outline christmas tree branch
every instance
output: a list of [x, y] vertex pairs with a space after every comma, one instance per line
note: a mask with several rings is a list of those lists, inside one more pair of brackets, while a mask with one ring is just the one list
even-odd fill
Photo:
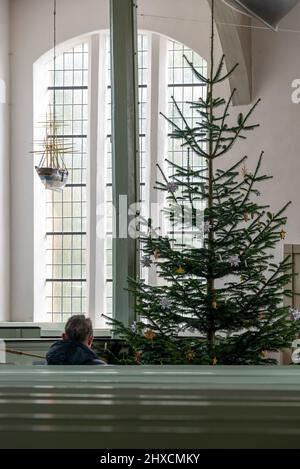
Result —
[[240, 113], [239, 121], [240, 119], [239, 125], [237, 128], [233, 127], [232, 128], [227, 130], [228, 131], [234, 132], [235, 134], [231, 139], [231, 143], [224, 149], [220, 152], [215, 154], [214, 158], [218, 158], [228, 152], [232, 147], [236, 141], [240, 136], [241, 132], [245, 130], [251, 130], [258, 126], [259, 125], [250, 126], [246, 127], [246, 124], [250, 117], [253, 113], [255, 109], [258, 105], [262, 99], [258, 99], [252, 107], [245, 117], [243, 117]]

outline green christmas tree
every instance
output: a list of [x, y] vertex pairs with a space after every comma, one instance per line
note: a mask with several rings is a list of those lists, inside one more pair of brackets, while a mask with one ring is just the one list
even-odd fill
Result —
[[[246, 115], [240, 113], [235, 124], [231, 125], [229, 113], [235, 91], [233, 90], [228, 100], [215, 96], [216, 85], [227, 80], [234, 71], [237, 65], [228, 73], [224, 72], [224, 55], [215, 67], [214, 61], [214, 0], [212, 5], [211, 64], [208, 78], [199, 73], [191, 62], [185, 57], [197, 80], [207, 88], [207, 96], [189, 104], [199, 115], [197, 126], [191, 127], [176, 102], [174, 104], [181, 119], [181, 126], [167, 118], [173, 130], [171, 138], [178, 139], [187, 150], [188, 155], [181, 166], [169, 161], [173, 171], [169, 178], [160, 167], [161, 177], [156, 188], [167, 192], [167, 206], [164, 214], [171, 222], [173, 229], [182, 230], [182, 244], [168, 236], [157, 235], [149, 220], [147, 236], [141, 237], [143, 256], [142, 262], [144, 267], [157, 266], [157, 274], [161, 280], [160, 285], [152, 286], [141, 280], [129, 280], [129, 287], [136, 300], [137, 321], [129, 328], [125, 328], [120, 322], [113, 320], [115, 331], [129, 343], [130, 351], [126, 361], [147, 364], [258, 364], [275, 363], [264, 353], [290, 346], [299, 328], [299, 322], [291, 320], [288, 308], [283, 306], [283, 295], [292, 295], [287, 286], [291, 279], [290, 259], [286, 258], [277, 265], [274, 261], [274, 247], [285, 238], [286, 218], [284, 214], [288, 204], [276, 213], [272, 213], [268, 206], [260, 204], [260, 185], [271, 177], [261, 174], [262, 153], [253, 174], [246, 170], [246, 156], [226, 170], [218, 169], [218, 161], [230, 151], [238, 140], [245, 139], [248, 132], [253, 130], [258, 126], [250, 123], [250, 119], [259, 101], [254, 104]], [[190, 163], [191, 156], [205, 162], [204, 168], [194, 170]], [[194, 240], [193, 245], [184, 242], [184, 234], [188, 231], [192, 232]], [[203, 212], [198, 207], [205, 205]]]

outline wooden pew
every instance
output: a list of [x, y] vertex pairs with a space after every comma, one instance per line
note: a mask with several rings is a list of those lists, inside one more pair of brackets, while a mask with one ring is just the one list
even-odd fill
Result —
[[19, 367], [1, 366], [0, 371], [0, 448], [201, 448], [300, 448], [300, 378], [298, 367], [244, 367], [152, 366], [94, 367]]

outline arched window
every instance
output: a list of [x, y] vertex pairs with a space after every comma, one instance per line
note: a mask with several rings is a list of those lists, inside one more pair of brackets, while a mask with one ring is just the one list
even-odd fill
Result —
[[[60, 133], [73, 141], [75, 151], [68, 155], [65, 162], [70, 170], [70, 180], [62, 193], [46, 191], [46, 196], [42, 194], [40, 181], [34, 181], [39, 194], [35, 210], [35, 320], [46, 322], [64, 322], [72, 313], [90, 314], [97, 328], [106, 327], [100, 313], [112, 315], [112, 228], [113, 218], [112, 195], [111, 124], [110, 41], [108, 32], [101, 32], [73, 47], [69, 47], [59, 55], [56, 74], [56, 88], [53, 90], [53, 63], [47, 65], [49, 72], [44, 109], [47, 102], [51, 102], [51, 94], [55, 92], [58, 119], [65, 121]], [[204, 59], [184, 45], [157, 34], [140, 31], [138, 37], [140, 180], [140, 195], [145, 219], [151, 212], [151, 206], [163, 196], [153, 189], [158, 176], [156, 164], [160, 164], [167, 173], [169, 168], [164, 158], [180, 163], [185, 152], [177, 141], [168, 138], [170, 129], [166, 121], [158, 114], [162, 112], [173, 120], [178, 118], [171, 96], [175, 98], [185, 117], [194, 122], [196, 117], [185, 102], [203, 97], [206, 90], [198, 85], [183, 58], [184, 53], [205, 75], [207, 65]], [[144, 269], [140, 274], [155, 283], [155, 273]], [[34, 94], [40, 103], [41, 82], [36, 79], [36, 86], [40, 91]], [[202, 162], [192, 160], [190, 164], [199, 166]], [[35, 112], [37, 121], [42, 110]]]

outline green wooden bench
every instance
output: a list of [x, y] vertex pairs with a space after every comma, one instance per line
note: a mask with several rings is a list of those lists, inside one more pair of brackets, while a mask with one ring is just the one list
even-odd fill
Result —
[[298, 367], [210, 367], [187, 366], [59, 367], [19, 367], [2, 365], [0, 369], [0, 448], [232, 448], [300, 448], [300, 375]]

